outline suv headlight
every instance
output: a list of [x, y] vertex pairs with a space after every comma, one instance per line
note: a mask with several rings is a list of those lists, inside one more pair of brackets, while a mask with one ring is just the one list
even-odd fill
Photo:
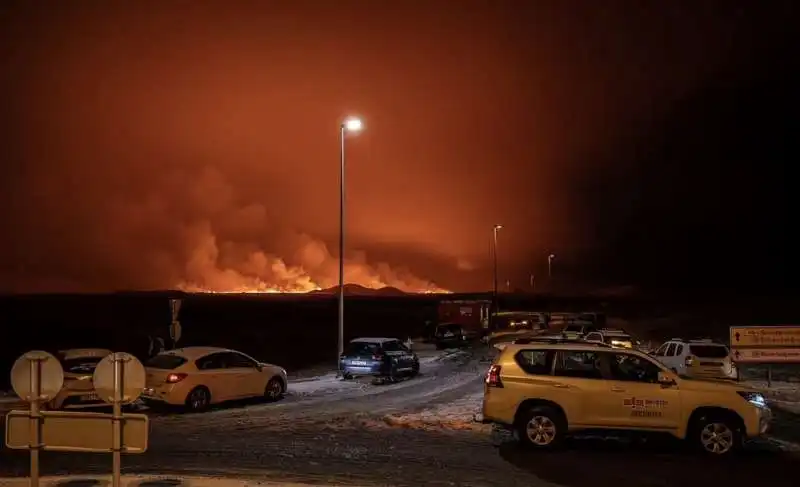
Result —
[[767, 403], [765, 398], [761, 393], [745, 391], [736, 391], [740, 396], [750, 403], [758, 407], [767, 407]]

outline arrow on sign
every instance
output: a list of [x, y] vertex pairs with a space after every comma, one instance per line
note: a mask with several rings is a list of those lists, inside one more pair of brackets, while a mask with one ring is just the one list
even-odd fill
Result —
[[[736, 332], [734, 336], [735, 336], [736, 343], [737, 342], [741, 341], [740, 340], [740, 333], [738, 332]], [[737, 354], [738, 356], [738, 353]]]

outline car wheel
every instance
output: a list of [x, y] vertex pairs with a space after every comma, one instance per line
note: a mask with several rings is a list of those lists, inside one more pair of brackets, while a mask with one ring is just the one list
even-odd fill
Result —
[[200, 412], [206, 410], [210, 406], [211, 400], [210, 392], [207, 388], [200, 386], [191, 390], [187, 397], [185, 404], [188, 411], [195, 412]]
[[742, 444], [742, 438], [741, 431], [735, 423], [722, 415], [710, 415], [712, 416], [702, 417], [697, 420], [692, 431], [692, 439], [695, 444], [702, 452], [712, 456], [719, 457], [730, 455], [736, 451]]
[[283, 382], [279, 377], [274, 377], [270, 379], [265, 388], [264, 395], [265, 399], [270, 402], [279, 400], [285, 392]]
[[567, 423], [562, 413], [556, 409], [546, 406], [537, 406], [530, 410], [519, 419], [517, 426], [517, 431], [520, 441], [523, 446], [537, 449], [551, 449], [558, 446], [563, 442], [567, 432]]
[[342, 380], [347, 381], [354, 379], [352, 375], [348, 373], [344, 373], [343, 375], [342, 373]]

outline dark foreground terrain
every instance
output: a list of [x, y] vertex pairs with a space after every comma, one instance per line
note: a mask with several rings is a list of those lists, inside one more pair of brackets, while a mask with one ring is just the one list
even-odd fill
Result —
[[[689, 452], [673, 441], [637, 442], [585, 438], [572, 440], [566, 450], [550, 453], [521, 452], [507, 437], [468, 420], [479, 404], [486, 363], [484, 350], [434, 355], [424, 358], [421, 377], [383, 387], [360, 382], [341, 382], [329, 374], [294, 382], [287, 397], [278, 403], [233, 405], [202, 414], [152, 413], [150, 449], [147, 453], [123, 458], [123, 474], [226, 475], [274, 480], [353, 485], [420, 486], [424, 485], [505, 486], [634, 486], [711, 485], [740, 486], [767, 485], [774, 487], [798, 485], [792, 470], [800, 459], [782, 441], [800, 438], [796, 415], [779, 412], [776, 424], [776, 439], [759, 440], [734, 459], [714, 462]], [[111, 455], [65, 454], [44, 453], [42, 460], [43, 474], [109, 474]], [[0, 452], [0, 477], [28, 475], [28, 455], [7, 450]]]

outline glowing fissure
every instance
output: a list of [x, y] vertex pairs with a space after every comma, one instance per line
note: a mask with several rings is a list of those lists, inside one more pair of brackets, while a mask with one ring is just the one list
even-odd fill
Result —
[[[288, 265], [284, 259], [260, 250], [257, 245], [226, 241], [220, 243], [208, 222], [193, 228], [191, 232], [191, 250], [181, 279], [176, 286], [179, 290], [198, 293], [308, 293], [338, 286], [338, 259], [332, 256], [323, 242], [306, 235], [299, 236], [294, 243], [296, 250], [294, 258], [300, 265]], [[451, 292], [429, 281], [419, 278], [406, 269], [389, 267], [386, 263], [369, 264], [364, 253], [356, 252], [345, 260], [344, 276], [346, 285], [354, 284], [368, 289], [394, 288], [407, 293], [447, 293]]]

